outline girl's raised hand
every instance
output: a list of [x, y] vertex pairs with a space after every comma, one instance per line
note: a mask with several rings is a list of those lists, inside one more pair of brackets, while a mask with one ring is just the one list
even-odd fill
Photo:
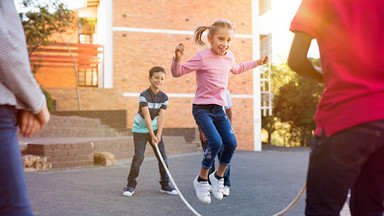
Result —
[[260, 65], [262, 65], [268, 63], [269, 59], [269, 57], [267, 56], [263, 56], [263, 57], [258, 60], [257, 59], [257, 64]]
[[184, 54], [184, 44], [180, 43], [177, 47], [176, 45], [175, 52], [175, 56], [174, 61], [177, 62], [181, 61], [181, 59]]

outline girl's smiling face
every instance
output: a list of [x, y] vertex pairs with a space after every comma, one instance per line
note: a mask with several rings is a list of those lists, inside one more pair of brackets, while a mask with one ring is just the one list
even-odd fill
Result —
[[226, 55], [227, 51], [229, 48], [233, 39], [234, 31], [230, 29], [226, 28], [219, 28], [211, 35], [212, 34], [208, 34], [208, 41], [210, 42], [211, 46], [211, 51], [215, 54], [221, 56]]

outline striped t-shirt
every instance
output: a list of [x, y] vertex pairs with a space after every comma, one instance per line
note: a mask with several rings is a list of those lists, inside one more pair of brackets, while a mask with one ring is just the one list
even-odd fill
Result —
[[158, 116], [160, 109], [166, 109], [168, 104], [168, 97], [164, 92], [160, 91], [156, 94], [150, 89], [152, 88], [149, 88], [144, 91], [140, 93], [139, 100], [139, 109], [135, 117], [134, 122], [132, 129], [132, 132], [139, 133], [149, 133], [141, 108], [147, 106], [149, 110], [151, 119], [152, 121], [152, 127], [154, 131], [157, 130], [157, 124]]

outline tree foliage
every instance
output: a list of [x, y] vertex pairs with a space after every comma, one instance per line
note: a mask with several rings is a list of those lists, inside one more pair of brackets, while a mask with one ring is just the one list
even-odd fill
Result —
[[52, 36], [56, 33], [62, 33], [69, 30], [76, 25], [73, 24], [76, 23], [76, 18], [72, 10], [67, 9], [63, 6], [65, 5], [59, 1], [46, 1], [44, 2], [36, 0], [23, 0], [22, 4], [24, 8], [22, 11], [27, 11], [19, 13], [22, 20], [22, 24], [25, 32], [28, 49], [29, 57], [40, 46], [48, 44], [50, 42], [55, 42], [55, 40]]
[[[317, 105], [324, 90], [323, 84], [312, 80], [307, 79], [297, 75], [290, 70], [288, 66], [280, 67], [291, 71], [293, 75], [289, 81], [281, 86], [275, 96], [273, 102], [274, 105], [273, 110], [274, 116], [279, 118], [281, 122], [285, 122], [290, 124], [290, 141], [300, 143], [300, 146], [308, 146], [313, 134], [313, 132], [316, 126], [314, 120], [314, 115], [316, 111]], [[314, 64], [318, 64], [318, 60], [313, 60]]]
[[[294, 72], [290, 69], [286, 63], [276, 64], [270, 63], [270, 68], [266, 69], [264, 73], [265, 73], [264, 77], [267, 77], [268, 69], [270, 69], [270, 76], [271, 88], [270, 90], [273, 96], [279, 93], [279, 89], [284, 85], [292, 80], [296, 78], [295, 72]], [[279, 120], [276, 116], [274, 112], [271, 116], [262, 116], [262, 128], [268, 133], [267, 144], [272, 144], [272, 135], [278, 128], [276, 124], [280, 121]]]
[[273, 116], [262, 116], [262, 128], [267, 131], [268, 135], [267, 142], [268, 145], [271, 145], [272, 143], [272, 134], [277, 130], [276, 125], [276, 118]]

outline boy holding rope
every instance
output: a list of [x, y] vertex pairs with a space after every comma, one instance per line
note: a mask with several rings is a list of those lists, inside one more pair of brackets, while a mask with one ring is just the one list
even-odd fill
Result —
[[139, 109], [134, 120], [134, 124], [132, 129], [134, 142], [135, 151], [127, 181], [127, 187], [124, 188], [123, 196], [127, 196], [129, 197], [133, 195], [137, 184], [136, 178], [138, 177], [140, 167], [144, 159], [144, 154], [147, 142], [149, 142], [155, 153], [157, 159], [161, 178], [160, 180], [161, 188], [160, 192], [172, 195], [177, 195], [177, 191], [173, 187], [169, 185], [169, 178], [164, 168], [154, 145], [157, 143], [162, 157], [167, 165], [168, 167], [166, 153], [162, 136], [162, 132], [165, 120], [165, 113], [168, 103], [168, 96], [160, 90], [161, 86], [164, 84], [165, 76], [165, 70], [161, 67], [154, 67], [150, 69], [148, 78], [151, 86], [140, 94], [139, 101]]

